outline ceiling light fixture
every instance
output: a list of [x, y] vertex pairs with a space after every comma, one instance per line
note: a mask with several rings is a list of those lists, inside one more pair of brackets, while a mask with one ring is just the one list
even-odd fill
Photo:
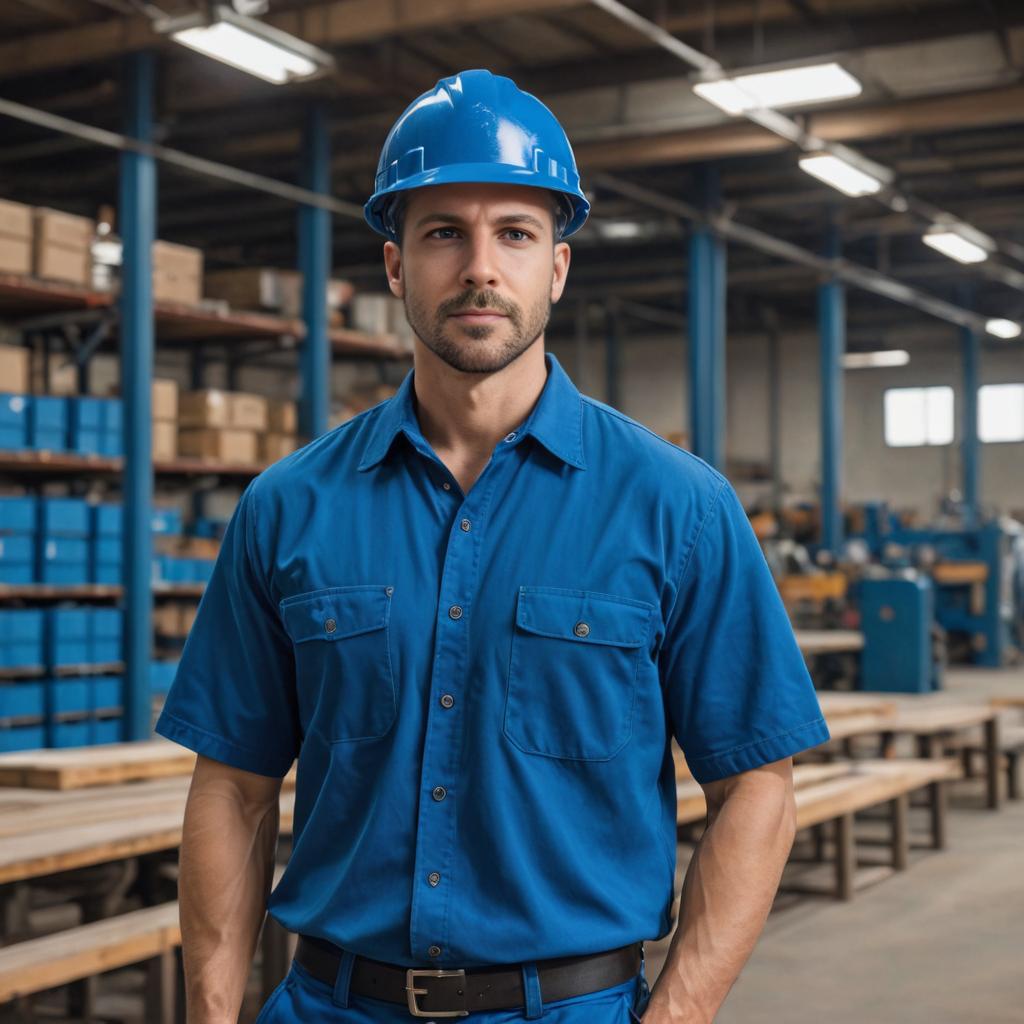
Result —
[[735, 75], [702, 81], [694, 85], [694, 92], [732, 116], [738, 116], [748, 111], [763, 108], [771, 109], [839, 100], [859, 95], [862, 90], [860, 82], [836, 62]]
[[821, 153], [802, 157], [798, 162], [800, 167], [807, 173], [849, 196], [857, 197], [877, 193], [883, 186], [883, 181], [836, 155], [829, 153]]
[[951, 224], [934, 225], [922, 238], [925, 244], [949, 257], [962, 263], [975, 263], [985, 261], [994, 246], [988, 237], [967, 225], [955, 223]]
[[212, 7], [209, 19], [201, 12], [178, 17], [158, 19], [155, 24], [156, 31], [169, 36], [182, 45], [274, 84], [279, 84], [308, 79], [335, 67], [333, 57], [324, 51], [257, 19], [236, 12], [226, 5], [219, 4]]
[[992, 318], [987, 320], [986, 325], [986, 331], [990, 334], [1003, 339], [1013, 339], [1019, 337], [1022, 332], [1022, 328], [1020, 324], [1011, 320], [1002, 318]]
[[845, 369], [861, 369], [903, 366], [908, 364], [910, 360], [909, 352], [902, 350], [881, 350], [879, 351], [845, 353], [842, 357], [842, 364]]

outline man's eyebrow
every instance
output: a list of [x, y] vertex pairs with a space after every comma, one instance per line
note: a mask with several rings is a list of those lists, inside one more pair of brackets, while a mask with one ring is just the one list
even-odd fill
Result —
[[[506, 225], [514, 223], [525, 223], [543, 231], [544, 225], [540, 220], [527, 213], [517, 213], [504, 215], [496, 219], [495, 223], [499, 225]], [[441, 212], [434, 212], [424, 216], [417, 221], [415, 226], [417, 229], [431, 222], [442, 222], [459, 224], [463, 223], [463, 219], [456, 214]]]

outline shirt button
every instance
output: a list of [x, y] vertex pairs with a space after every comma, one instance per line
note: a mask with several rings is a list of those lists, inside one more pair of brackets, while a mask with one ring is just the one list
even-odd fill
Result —
[[441, 696], [440, 701], [441, 705], [445, 708], [451, 708], [454, 704], [454, 699], [451, 695], [446, 693]]
[[439, 873], [435, 871], [436, 872], [431, 872], [428, 876], [428, 881], [431, 886], [436, 886], [439, 882], [441, 877]]
[[335, 618], [328, 618], [324, 624], [325, 631], [328, 633], [332, 633], [336, 631], [337, 625]]
[[586, 622], [580, 621], [574, 626], [574, 632], [577, 636], [586, 637], [590, 631], [590, 627]]
[[510, 442], [516, 438], [517, 434], [513, 431], [506, 435], [504, 439], [505, 442]]
[[386, 586], [385, 591], [386, 595], [391, 596], [393, 593], [394, 587], [392, 586]]
[[444, 799], [446, 795], [446, 788], [442, 786], [436, 786], [432, 791], [432, 796], [436, 801], [440, 801]]
[[464, 532], [469, 532], [471, 528], [471, 522], [467, 519], [463, 519], [460, 524], [461, 528]]
[[463, 611], [462, 607], [458, 605], [452, 605], [449, 610], [449, 614], [450, 618], [455, 619], [461, 618]]
[[446, 481], [442, 483], [442, 485], [443, 489], [447, 491], [448, 489], [449, 491], [451, 486], [449, 482]]
[[431, 945], [428, 949], [428, 955], [432, 957], [438, 957], [441, 953], [441, 948], [436, 945]]

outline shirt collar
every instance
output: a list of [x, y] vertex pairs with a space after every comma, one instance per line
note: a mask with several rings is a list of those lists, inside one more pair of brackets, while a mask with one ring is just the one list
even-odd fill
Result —
[[[518, 434], [531, 434], [553, 454], [565, 462], [578, 468], [585, 469], [582, 439], [582, 396], [553, 353], [546, 351], [544, 356], [547, 370], [547, 377], [541, 393]], [[414, 368], [409, 371], [394, 395], [383, 403], [383, 407], [372, 425], [359, 470], [369, 469], [386, 457], [396, 436], [403, 432], [416, 447], [426, 447], [415, 410]]]

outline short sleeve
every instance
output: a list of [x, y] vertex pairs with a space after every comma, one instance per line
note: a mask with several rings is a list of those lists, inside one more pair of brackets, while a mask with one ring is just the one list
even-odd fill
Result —
[[210, 758], [262, 775], [282, 777], [289, 771], [300, 745], [293, 650], [267, 586], [254, 543], [256, 511], [253, 480], [245, 490], [229, 522], [212, 574], [201, 599], [196, 617], [185, 644], [174, 679], [154, 728], [157, 733]]
[[723, 478], [703, 517], [696, 537], [686, 553], [659, 657], [661, 679], [672, 730], [695, 780], [701, 784], [746, 771], [828, 741], [830, 736], [818, 699], [780, 596], [751, 525], [733, 488]]

